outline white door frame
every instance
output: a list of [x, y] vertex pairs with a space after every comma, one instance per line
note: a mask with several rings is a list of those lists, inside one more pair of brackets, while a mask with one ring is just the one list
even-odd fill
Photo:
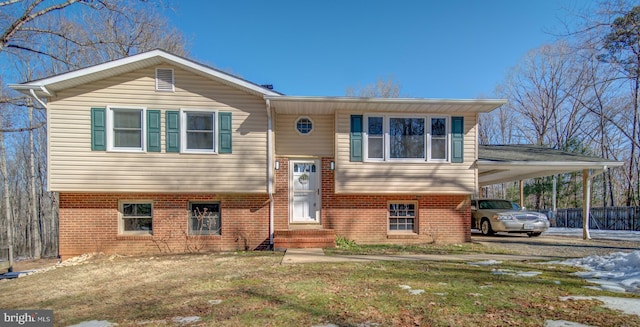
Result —
[[[317, 159], [289, 159], [289, 223], [298, 224], [320, 224], [321, 198], [321, 161]], [[309, 164], [310, 169], [309, 174], [311, 178], [308, 185], [313, 188], [308, 190], [300, 189], [296, 190], [297, 187], [304, 188], [299, 181], [293, 180], [301, 174], [294, 172], [296, 164]], [[298, 196], [306, 194], [306, 207], [300, 208], [305, 216], [297, 215], [295, 208], [295, 199], [296, 193]], [[310, 171], [315, 168], [314, 172]]]

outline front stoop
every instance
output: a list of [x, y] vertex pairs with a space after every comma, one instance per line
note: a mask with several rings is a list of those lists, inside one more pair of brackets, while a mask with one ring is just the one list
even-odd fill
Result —
[[300, 248], [332, 248], [336, 246], [335, 241], [335, 231], [332, 229], [297, 229], [293, 230], [274, 230], [274, 248], [277, 249]]

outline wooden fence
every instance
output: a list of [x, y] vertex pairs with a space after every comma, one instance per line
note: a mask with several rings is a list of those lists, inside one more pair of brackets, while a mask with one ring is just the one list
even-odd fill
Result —
[[[595, 208], [591, 208], [590, 215], [590, 229], [613, 230], [629, 230], [640, 231], [640, 207], [599, 207]], [[583, 228], [583, 221], [582, 208], [570, 208], [568, 209], [557, 209], [556, 217], [549, 217], [553, 227]]]

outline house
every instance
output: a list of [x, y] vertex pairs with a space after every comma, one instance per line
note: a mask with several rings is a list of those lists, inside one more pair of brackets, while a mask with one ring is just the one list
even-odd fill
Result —
[[11, 87], [33, 97], [47, 109], [48, 135], [48, 189], [59, 193], [59, 254], [64, 258], [88, 252], [139, 253], [333, 246], [337, 235], [361, 243], [454, 243], [470, 241], [470, 198], [479, 188], [476, 161], [478, 157], [477, 125], [479, 113], [490, 111], [504, 104], [504, 100], [452, 100], [405, 98], [399, 99], [287, 96], [229, 74], [160, 50], [156, 50]]

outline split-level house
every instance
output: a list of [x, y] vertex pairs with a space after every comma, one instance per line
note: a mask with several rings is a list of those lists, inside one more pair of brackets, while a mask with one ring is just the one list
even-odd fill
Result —
[[159, 50], [155, 50], [87, 68], [10, 86], [37, 99], [46, 108], [48, 129], [48, 190], [59, 193], [59, 254], [64, 258], [89, 252], [132, 253], [197, 251], [334, 246], [336, 236], [362, 243], [454, 243], [470, 241], [470, 198], [479, 189], [476, 162], [478, 155], [477, 125], [479, 113], [490, 111], [504, 104], [504, 100], [321, 97], [287, 96], [216, 69]]

